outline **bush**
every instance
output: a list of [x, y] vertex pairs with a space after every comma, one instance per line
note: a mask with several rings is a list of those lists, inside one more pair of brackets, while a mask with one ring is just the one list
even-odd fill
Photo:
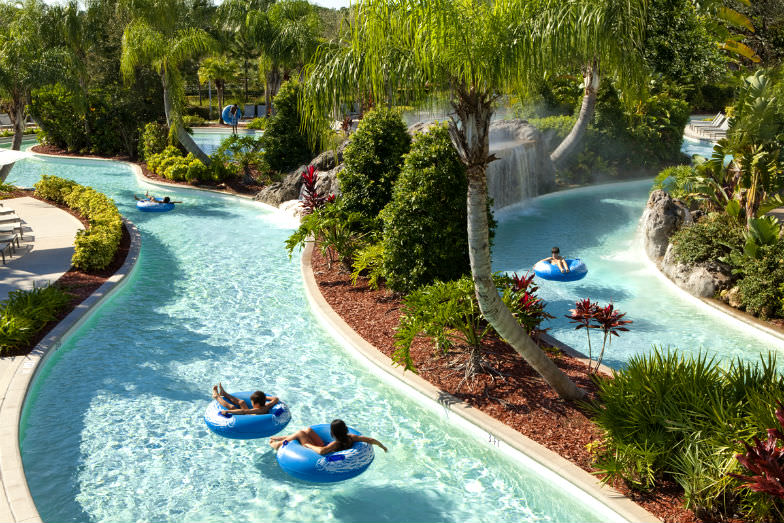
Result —
[[142, 134], [140, 146], [140, 158], [147, 161], [154, 155], [159, 154], [166, 149], [168, 142], [169, 129], [166, 125], [154, 122], [145, 125], [144, 130]]
[[673, 244], [675, 259], [687, 265], [692, 265], [706, 261], [716, 261], [727, 256], [734, 250], [742, 250], [745, 243], [742, 226], [734, 219], [723, 213], [712, 213], [689, 226], [683, 227], [674, 233], [669, 241]]
[[268, 122], [267, 118], [254, 118], [246, 125], [247, 129], [260, 130], [264, 130], [266, 127]]
[[236, 173], [242, 173], [246, 182], [253, 182], [250, 178], [251, 169], [269, 171], [262, 148], [263, 148], [262, 138], [256, 138], [252, 136], [243, 136], [233, 135], [223, 140], [213, 157], [221, 158], [224, 164], [231, 163], [234, 165], [232, 172]]
[[182, 117], [183, 122], [186, 127], [200, 126], [204, 125], [207, 121], [203, 118], [199, 116], [193, 115], [186, 115]]
[[378, 242], [366, 246], [360, 249], [354, 254], [352, 265], [353, 270], [351, 275], [352, 285], [356, 285], [360, 275], [365, 275], [368, 279], [368, 286], [372, 289], [378, 289], [380, 280], [384, 277], [383, 264], [384, 247], [382, 243]]
[[[748, 512], [756, 494], [737, 490], [740, 482], [726, 474], [741, 471], [733, 455], [744, 448], [741, 443], [763, 435], [775, 422], [771, 409], [784, 393], [784, 378], [778, 373], [775, 357], [771, 356], [754, 365], [738, 360], [725, 368], [706, 356], [686, 357], [676, 352], [663, 352], [657, 349], [653, 354], [632, 357], [624, 370], [613, 372], [613, 379], [597, 376], [598, 401], [592, 405], [594, 420], [604, 433], [603, 450], [599, 453], [597, 467], [606, 474], [605, 482], [620, 478], [638, 488], [647, 489], [663, 481], [674, 480], [684, 489], [687, 506], [704, 519], [718, 520], [742, 510]], [[762, 513], [750, 521], [765, 518]]]
[[338, 179], [344, 204], [348, 210], [360, 213], [369, 218], [376, 217], [392, 198], [392, 188], [400, 173], [405, 155], [410, 149], [411, 139], [407, 132], [407, 128], [399, 113], [386, 109], [372, 110], [364, 116], [344, 151], [344, 169], [338, 173]]
[[270, 169], [279, 172], [283, 172], [309, 162], [314, 155], [313, 151], [309, 145], [306, 137], [302, 132], [302, 117], [299, 110], [298, 99], [301, 88], [298, 82], [292, 80], [283, 84], [275, 97], [274, 102], [276, 113], [266, 124], [266, 131], [261, 139], [264, 151], [264, 158]]
[[784, 242], [780, 238], [775, 244], [758, 246], [756, 256], [743, 258], [744, 264], [740, 269], [743, 276], [738, 282], [739, 295], [742, 306], [750, 313], [761, 317], [765, 319], [776, 316], [784, 316], [784, 310], [781, 305], [784, 300]]
[[396, 291], [410, 291], [438, 280], [445, 281], [457, 279], [470, 272], [468, 252], [466, 195], [468, 184], [464, 167], [458, 156], [445, 126], [437, 126], [415, 137], [409, 153], [405, 155], [403, 168], [394, 186], [392, 199], [380, 214], [383, 224], [383, 265], [387, 286]]
[[123, 154], [136, 158], [140, 135], [139, 122], [155, 121], [163, 115], [161, 100], [161, 84], [157, 76], [141, 73], [132, 87], [111, 84], [105, 87], [92, 89], [85, 95], [66, 86], [58, 84], [34, 91], [30, 107], [31, 113], [40, 126], [40, 136], [43, 141], [69, 151], [84, 152], [108, 156]]
[[665, 191], [672, 197], [688, 203], [693, 199], [693, 195], [698, 189], [697, 172], [694, 167], [686, 165], [679, 165], [681, 166], [669, 167], [661, 171], [655, 178], [651, 191], [661, 189]]
[[478, 347], [492, 328], [483, 318], [475, 294], [474, 285], [471, 277], [464, 277], [458, 280], [446, 282], [438, 281], [420, 288], [403, 298], [402, 316], [395, 334], [395, 345], [396, 349], [392, 359], [407, 370], [415, 371], [415, 367], [410, 355], [410, 346], [416, 338], [422, 336], [433, 341], [435, 349], [445, 351], [459, 343], [474, 348]]
[[79, 185], [72, 181], [52, 176], [44, 175], [35, 185], [36, 192], [42, 197], [67, 206], [78, 212], [89, 221], [90, 227], [86, 230], [77, 232], [72, 263], [75, 268], [87, 271], [102, 270], [114, 260], [122, 235], [122, 218], [114, 202], [105, 195], [90, 188]]
[[49, 286], [30, 290], [16, 290], [10, 291], [7, 299], [0, 302], [0, 355], [15, 349], [27, 347], [31, 344], [37, 334], [48, 322], [56, 320], [58, 316], [69, 304], [71, 297], [57, 286]]
[[[210, 111], [209, 107], [189, 106], [184, 109], [183, 114], [183, 118], [190, 117], [199, 117], [202, 121], [206, 121], [210, 119]], [[223, 108], [216, 108], [218, 109], [213, 109], [213, 111], [219, 111]]]

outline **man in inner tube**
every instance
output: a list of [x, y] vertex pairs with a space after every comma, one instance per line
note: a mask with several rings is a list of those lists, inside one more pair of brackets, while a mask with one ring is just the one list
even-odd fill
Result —
[[554, 246], [551, 252], [552, 256], [539, 261], [542, 262], [546, 261], [559, 268], [562, 273], [570, 272], [568, 264], [565, 259], [561, 256], [559, 251], [559, 247]]
[[280, 401], [277, 397], [268, 397], [261, 391], [255, 391], [250, 398], [252, 404], [250, 408], [245, 401], [229, 394], [223, 388], [221, 383], [213, 387], [212, 397], [224, 408], [219, 414], [226, 416], [227, 414], [238, 415], [257, 415], [268, 414], [271, 408]]

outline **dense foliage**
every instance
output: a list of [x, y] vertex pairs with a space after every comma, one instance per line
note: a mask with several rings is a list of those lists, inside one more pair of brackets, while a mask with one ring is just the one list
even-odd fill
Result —
[[722, 213], [712, 213], [693, 224], [682, 228], [675, 232], [671, 238], [676, 259], [685, 264], [691, 265], [710, 260], [719, 260], [727, 256], [734, 250], [741, 250], [745, 242], [743, 235], [743, 227], [734, 219]]
[[167, 126], [156, 122], [152, 122], [145, 125], [142, 134], [139, 150], [139, 155], [140, 159], [147, 161], [154, 155], [163, 152], [168, 144], [168, 140], [169, 130]]
[[470, 273], [468, 254], [466, 203], [467, 183], [465, 169], [453, 146], [446, 126], [435, 126], [426, 133], [415, 136], [409, 153], [405, 155], [403, 167], [392, 192], [392, 198], [381, 214], [383, 225], [383, 264], [387, 284], [392, 290], [409, 291], [437, 280], [448, 281]]
[[9, 292], [8, 298], [0, 302], [0, 356], [15, 349], [26, 348], [31, 344], [40, 330], [49, 322], [57, 320], [59, 315], [69, 304], [71, 297], [57, 286], [36, 287], [31, 290], [13, 290]]
[[403, 165], [405, 155], [411, 147], [411, 138], [399, 113], [386, 109], [378, 109], [365, 114], [344, 152], [344, 169], [337, 175], [345, 207], [351, 211], [358, 212], [369, 218], [375, 218], [392, 199], [392, 188], [399, 175]]
[[607, 474], [606, 482], [620, 477], [638, 489], [648, 489], [664, 481], [674, 480], [684, 489], [687, 505], [706, 519], [714, 520], [740, 513], [753, 520], [767, 519], [773, 515], [771, 503], [761, 495], [739, 487], [741, 482], [727, 474], [741, 471], [734, 454], [743, 449], [742, 443], [764, 435], [775, 423], [773, 409], [784, 393], [784, 378], [778, 371], [775, 359], [763, 359], [756, 365], [738, 360], [725, 368], [705, 356], [687, 357], [679, 353], [656, 350], [653, 354], [632, 357], [623, 370], [614, 372], [612, 379], [598, 376], [599, 400], [593, 405], [594, 419], [604, 432], [604, 439], [596, 465]]
[[43, 198], [68, 207], [79, 213], [89, 221], [90, 227], [77, 233], [72, 261], [73, 267], [87, 271], [99, 270], [106, 267], [114, 260], [122, 235], [122, 218], [115, 204], [109, 197], [88, 187], [82, 186], [70, 180], [44, 175], [35, 185], [36, 193]]
[[262, 146], [264, 150], [264, 159], [271, 170], [281, 173], [306, 163], [314, 156], [314, 152], [302, 130], [302, 123], [300, 111], [298, 104], [298, 97], [301, 89], [298, 82], [292, 80], [282, 85], [275, 99], [276, 114], [267, 122], [265, 132], [261, 138]]

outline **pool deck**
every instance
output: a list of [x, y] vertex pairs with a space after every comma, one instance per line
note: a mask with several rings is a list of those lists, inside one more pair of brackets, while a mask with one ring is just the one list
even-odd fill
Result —
[[0, 267], [0, 300], [6, 299], [10, 291], [20, 289], [30, 290], [35, 286], [46, 285], [57, 280], [70, 269], [74, 248], [74, 241], [77, 231], [83, 230], [82, 223], [69, 213], [54, 206], [31, 197], [22, 197], [0, 201], [4, 208], [12, 208], [23, 221], [24, 238], [20, 240], [20, 245], [13, 256], [6, 255], [6, 264]]

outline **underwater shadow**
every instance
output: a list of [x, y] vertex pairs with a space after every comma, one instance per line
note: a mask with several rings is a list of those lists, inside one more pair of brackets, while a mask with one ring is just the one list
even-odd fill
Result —
[[452, 504], [443, 496], [433, 491], [430, 497], [419, 488], [415, 487], [406, 488], [395, 486], [376, 486], [358, 485], [355, 489], [334, 495], [332, 499], [334, 503], [333, 515], [337, 520], [349, 523], [386, 522], [429, 523], [436, 521], [443, 522], [455, 521], [451, 514], [453, 510]]

